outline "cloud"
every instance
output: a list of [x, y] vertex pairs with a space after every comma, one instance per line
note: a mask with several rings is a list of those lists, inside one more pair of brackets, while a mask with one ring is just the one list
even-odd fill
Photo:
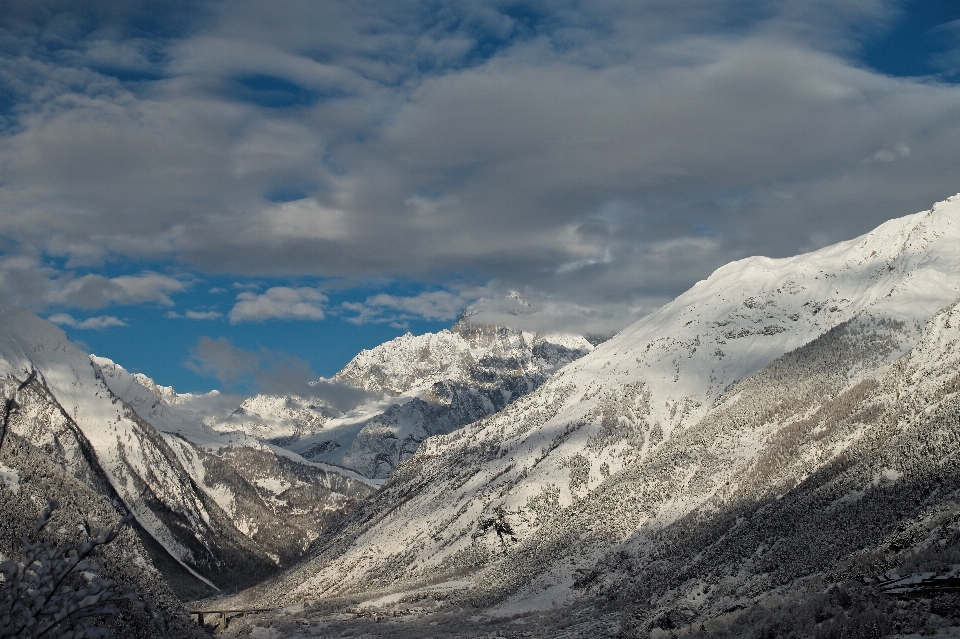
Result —
[[453, 292], [445, 290], [423, 292], [413, 296], [399, 296], [383, 294], [368, 297], [362, 302], [345, 302], [340, 305], [344, 310], [357, 314], [346, 317], [347, 321], [357, 324], [376, 323], [400, 323], [411, 319], [433, 321], [454, 320], [467, 304], [475, 300], [484, 293], [478, 289]]
[[906, 144], [896, 144], [893, 149], [882, 149], [860, 162], [865, 164], [873, 162], [893, 162], [899, 159], [903, 159], [908, 158], [911, 154], [911, 150]]
[[200, 311], [188, 310], [181, 314], [175, 311], [168, 311], [165, 315], [166, 318], [177, 319], [182, 318], [196, 320], [212, 320], [222, 318], [223, 314], [216, 311]]
[[327, 296], [312, 288], [273, 287], [261, 294], [246, 292], [237, 295], [237, 302], [228, 314], [231, 325], [246, 321], [263, 321], [271, 319], [320, 320], [326, 317], [322, 305], [328, 301]]
[[652, 309], [640, 307], [630, 307], [623, 304], [599, 304], [585, 306], [559, 296], [546, 295], [538, 291], [530, 290], [523, 293], [512, 291], [502, 292], [495, 296], [480, 298], [464, 310], [460, 321], [475, 324], [499, 326], [544, 334], [573, 334], [600, 339], [609, 338], [624, 327], [640, 318]]
[[182, 281], [171, 277], [152, 273], [145, 273], [140, 275], [109, 278], [91, 273], [75, 279], [67, 277], [48, 297], [49, 302], [85, 308], [99, 308], [111, 304], [132, 305], [152, 302], [172, 307], [173, 302], [168, 294], [182, 292], [187, 288]]
[[347, 321], [358, 324], [375, 323], [387, 323], [402, 327], [410, 320], [453, 321], [464, 315], [469, 322], [543, 333], [563, 333], [602, 337], [609, 337], [653, 308], [627, 306], [623, 304], [597, 304], [586, 306], [560, 296], [546, 295], [535, 290], [529, 290], [522, 293], [510, 289], [499, 282], [491, 282], [481, 287], [463, 287], [459, 289], [426, 292], [411, 296], [378, 295], [369, 297], [362, 303], [345, 302], [340, 305], [343, 309], [356, 315], [344, 317]]
[[63, 313], [59, 313], [49, 316], [48, 320], [54, 323], [80, 329], [87, 329], [100, 330], [112, 327], [125, 327], [129, 325], [115, 316], [94, 316], [81, 321], [76, 320], [73, 316]]
[[96, 274], [77, 275], [75, 271], [57, 269], [41, 261], [37, 253], [27, 253], [0, 255], [0, 305], [19, 305], [39, 311], [52, 307], [70, 307], [91, 310], [113, 305], [132, 305], [152, 303], [168, 306], [174, 305], [170, 295], [187, 291], [187, 284], [185, 280], [150, 272], [112, 277]]
[[307, 362], [283, 352], [263, 348], [255, 352], [236, 347], [226, 338], [199, 337], [197, 344], [191, 349], [190, 357], [185, 364], [187, 368], [200, 375], [217, 379], [231, 389], [275, 395], [297, 395], [302, 397], [319, 399], [341, 411], [348, 411], [373, 396], [365, 390], [318, 377], [311, 369]]
[[190, 370], [202, 376], [213, 377], [228, 385], [233, 385], [238, 383], [256, 370], [260, 363], [261, 357], [253, 353], [234, 347], [229, 339], [223, 337], [215, 339], [207, 337], [200, 337], [197, 344], [191, 351], [190, 359], [185, 364]]
[[[954, 168], [960, 163], [960, 86], [932, 78], [897, 78], [872, 71], [856, 57], [865, 39], [891, 25], [899, 5], [878, 0], [851, 2], [683, 2], [548, 3], [521, 15], [500, 2], [448, 3], [441, 9], [421, 1], [277, 4], [240, 1], [205, 5], [202, 18], [181, 3], [165, 8], [155, 35], [132, 8], [109, 18], [110, 28], [93, 33], [89, 16], [60, 11], [57, 20], [26, 12], [9, 19], [0, 83], [11, 106], [0, 108], [0, 242], [81, 268], [149, 259], [246, 278], [285, 276], [381, 278], [442, 282], [456, 274], [567, 300], [574, 308], [619, 308], [622, 319], [678, 293], [724, 262], [757, 252], [778, 257], [867, 231], [888, 218], [920, 210], [958, 190]], [[1, 299], [91, 308], [126, 303], [170, 303], [176, 284], [36, 271], [11, 273], [0, 286]], [[322, 293], [277, 288], [239, 298], [228, 319], [234, 323], [278, 318], [321, 319], [327, 311]], [[462, 300], [454, 290], [428, 299], [377, 298], [347, 308], [358, 322], [448, 317]]]

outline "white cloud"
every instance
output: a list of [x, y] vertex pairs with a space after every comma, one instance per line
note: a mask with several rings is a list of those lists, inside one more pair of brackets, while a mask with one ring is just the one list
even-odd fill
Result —
[[903, 143], [895, 145], [892, 149], [881, 149], [869, 157], [860, 162], [866, 164], [873, 162], [893, 162], [897, 160], [910, 157], [912, 152], [909, 146]]
[[147, 303], [158, 303], [170, 307], [174, 304], [168, 294], [186, 291], [186, 285], [178, 279], [153, 273], [144, 273], [139, 275], [114, 277], [110, 278], [94, 274], [90, 274], [77, 278], [60, 278], [56, 283], [61, 284], [47, 295], [48, 303], [65, 304], [86, 308], [97, 308], [112, 304], [129, 305]]
[[312, 288], [273, 287], [262, 293], [245, 292], [237, 295], [237, 302], [229, 313], [229, 320], [231, 324], [247, 321], [261, 321], [273, 319], [320, 320], [325, 318], [323, 306], [328, 300], [327, 296]]
[[54, 323], [79, 329], [85, 329], [100, 330], [112, 327], [127, 327], [127, 323], [114, 316], [95, 316], [79, 321], [70, 315], [65, 313], [59, 313], [49, 316], [48, 320]]
[[165, 315], [166, 318], [177, 319], [182, 318], [196, 320], [213, 320], [223, 317], [222, 313], [215, 311], [200, 311], [188, 310], [181, 314], [176, 311], [168, 311]]
[[214, 311], [199, 311], [187, 310], [184, 314], [187, 319], [202, 320], [211, 320], [223, 317], [222, 313]]
[[0, 255], [0, 306], [17, 305], [40, 311], [52, 307], [69, 307], [87, 309], [97, 309], [112, 305], [132, 305], [152, 303], [168, 306], [174, 305], [170, 295], [186, 291], [189, 281], [151, 272], [113, 277], [96, 274], [77, 275], [74, 271], [57, 269], [43, 262], [37, 254], [33, 253]]
[[[543, 333], [565, 333], [598, 336], [610, 336], [666, 301], [662, 299], [652, 300], [648, 307], [615, 303], [600, 303], [587, 306], [561, 296], [546, 295], [530, 290], [521, 295], [498, 282], [491, 282], [484, 286], [427, 292], [412, 296], [376, 295], [358, 303], [346, 302], [341, 304], [341, 308], [354, 315], [344, 317], [347, 321], [358, 324], [375, 323], [386, 323], [403, 328], [410, 320], [448, 321], [452, 324], [466, 309], [472, 322], [506, 327]], [[682, 258], [692, 251], [702, 251], [709, 248], [702, 242], [695, 247], [687, 245], [665, 248], [663, 252], [679, 252], [678, 256], [659, 255], [654, 259], [669, 259]]]

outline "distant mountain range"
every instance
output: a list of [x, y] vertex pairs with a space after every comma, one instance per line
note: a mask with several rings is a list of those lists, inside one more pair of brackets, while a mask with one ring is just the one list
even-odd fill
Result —
[[[92, 358], [103, 369], [117, 372], [108, 377], [113, 391], [143, 412], [163, 431], [178, 432], [197, 444], [219, 446], [252, 440], [293, 451], [305, 459], [355, 473], [377, 486], [429, 436], [448, 433], [466, 424], [503, 409], [506, 405], [539, 387], [557, 369], [592, 351], [595, 343], [580, 335], [542, 334], [471, 322], [491, 309], [506, 315], [529, 312], [530, 304], [516, 293], [499, 300], [483, 299], [467, 308], [450, 330], [414, 336], [409, 333], [359, 354], [330, 380], [316, 380], [317, 395], [255, 395], [228, 412], [218, 411], [219, 403], [159, 386], [142, 374], [132, 375], [106, 358]], [[331, 387], [362, 399], [346, 412], [325, 397]]]

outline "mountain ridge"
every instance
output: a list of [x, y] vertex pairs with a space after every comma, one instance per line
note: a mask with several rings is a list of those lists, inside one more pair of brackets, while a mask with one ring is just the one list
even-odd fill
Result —
[[[464, 597], [487, 606], [516, 597], [513, 605], [541, 601], [538, 583], [560, 601], [574, 595], [575, 571], [567, 562], [569, 549], [578, 546], [577, 570], [588, 571], [630, 526], [653, 531], [686, 517], [710, 498], [705, 492], [699, 501], [678, 501], [661, 513], [659, 508], [619, 532], [607, 531], [591, 552], [573, 542], [598, 525], [585, 520], [574, 527], [570, 511], [594, 497], [598, 488], [650, 464], [668, 463], [657, 457], [708, 415], [739, 403], [734, 389], [785, 355], [815, 344], [821, 359], [834, 351], [832, 331], [852, 331], [853, 349], [880, 353], [876, 359], [850, 360], [849, 379], [868, 371], [875, 377], [921, 342], [927, 320], [960, 297], [960, 198], [954, 197], [928, 211], [891, 221], [860, 237], [791, 259], [748, 258], [723, 267], [660, 310], [632, 325], [585, 357], [563, 367], [546, 384], [502, 411], [450, 434], [429, 438], [380, 491], [322, 540], [315, 557], [252, 597], [285, 603], [389, 588], [394, 582], [411, 585], [466, 572], [478, 575]], [[545, 566], [528, 570], [515, 586], [502, 591], [478, 581], [516, 573], [524, 550], [542, 548], [569, 548]], [[778, 423], [742, 451], [749, 462], [766, 452], [767, 438], [785, 425]], [[559, 536], [538, 537], [549, 521]], [[613, 517], [610, 509], [593, 514], [595, 520]]]
[[[281, 560], [288, 563], [300, 555], [328, 521], [333, 511], [342, 511], [371, 489], [348, 478], [332, 480], [328, 472], [305, 463], [296, 471], [286, 461], [274, 463], [279, 472], [284, 467], [299, 478], [296, 483], [270, 491], [271, 482], [257, 487], [258, 470], [274, 454], [270, 452], [252, 468], [224, 465], [218, 457], [192, 444], [178, 432], [200, 429], [194, 415], [166, 404], [132, 375], [102, 359], [98, 361], [72, 344], [61, 329], [23, 309], [0, 309], [0, 383], [6, 396], [17, 396], [18, 409], [11, 414], [9, 428], [42, 451], [91, 488], [108, 498], [120, 514], [133, 513], [137, 528], [157, 565], [163, 567], [180, 593], [195, 596], [215, 589], [250, 584], [276, 571]], [[277, 499], [279, 493], [290, 499], [307, 489], [315, 492], [313, 507], [282, 505]], [[280, 516], [284, 508], [302, 511], [300, 517]], [[172, 565], [192, 578], [184, 580], [170, 573]], [[32, 374], [33, 381], [17, 393], [15, 389]], [[241, 513], [234, 506], [240, 499], [246, 504]], [[111, 388], [131, 399], [131, 405]]]

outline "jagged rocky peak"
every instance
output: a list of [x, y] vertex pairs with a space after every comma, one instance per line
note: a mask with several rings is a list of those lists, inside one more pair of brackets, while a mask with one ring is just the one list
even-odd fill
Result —
[[508, 324], [482, 324], [477, 320], [492, 317], [488, 311], [504, 312], [508, 319], [533, 307], [515, 293], [501, 300], [483, 300], [466, 309], [452, 329], [416, 336], [409, 333], [357, 355], [332, 381], [361, 389], [370, 395], [369, 400], [352, 411], [324, 423], [322, 429], [281, 442], [308, 459], [349, 467], [369, 478], [385, 479], [430, 436], [447, 433], [500, 410], [543, 384], [555, 371], [593, 350], [593, 345], [580, 335], [545, 335], [513, 328]]
[[592, 351], [595, 345], [582, 335], [552, 333], [546, 334], [514, 328], [509, 319], [532, 313], [534, 306], [514, 291], [501, 298], [484, 298], [467, 307], [449, 330], [417, 336], [408, 333], [375, 348], [361, 352], [333, 378], [337, 381], [349, 383], [369, 391], [396, 396], [416, 388], [426, 388], [438, 382], [463, 381], [476, 377], [477, 370], [496, 368], [547, 374]]
[[464, 377], [475, 360], [468, 343], [461, 337], [448, 330], [416, 336], [408, 333], [371, 349], [363, 351], [353, 358], [333, 379], [338, 382], [351, 384], [372, 393], [397, 396], [414, 388], [428, 386], [445, 379]]

